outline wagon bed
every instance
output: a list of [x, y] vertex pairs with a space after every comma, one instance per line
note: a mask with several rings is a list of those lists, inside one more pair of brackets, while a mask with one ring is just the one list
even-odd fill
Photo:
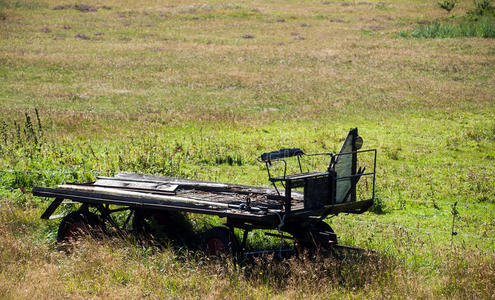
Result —
[[[138, 208], [177, 210], [194, 213], [217, 215], [223, 217], [231, 216], [258, 219], [268, 219], [274, 216], [270, 211], [281, 211], [283, 195], [278, 195], [275, 189], [252, 186], [203, 181], [143, 174], [123, 172], [113, 177], [98, 177], [98, 181], [82, 184], [64, 184], [55, 188], [35, 187], [32, 194], [36, 196], [70, 200], [82, 203], [122, 205]], [[303, 196], [300, 192], [293, 196], [294, 207], [302, 207]], [[52, 210], [48, 210], [41, 218], [48, 218]], [[246, 205], [249, 201], [251, 206]]]

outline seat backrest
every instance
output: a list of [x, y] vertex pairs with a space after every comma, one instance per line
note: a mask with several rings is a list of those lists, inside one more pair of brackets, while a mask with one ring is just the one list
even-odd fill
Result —
[[[337, 177], [336, 192], [336, 197], [335, 201], [337, 204], [346, 202], [355, 201], [355, 191], [348, 192], [351, 190], [352, 186], [351, 182], [353, 178], [342, 179], [338, 179], [340, 178], [350, 176], [356, 174], [357, 153], [351, 154], [345, 154], [336, 156], [336, 159], [333, 167]], [[351, 152], [358, 150], [355, 144], [355, 142], [358, 137], [358, 132], [357, 128], [355, 128], [350, 130], [340, 150], [339, 154]]]

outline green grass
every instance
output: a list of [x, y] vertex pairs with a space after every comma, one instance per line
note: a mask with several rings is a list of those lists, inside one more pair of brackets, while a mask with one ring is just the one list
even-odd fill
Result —
[[[59, 1], [5, 1], [0, 3], [0, 244], [0, 298], [94, 297], [107, 298], [127, 297], [234, 298], [239, 294], [250, 298], [361, 298], [406, 297], [491, 298], [494, 289], [495, 211], [495, 165], [494, 48], [492, 39], [473, 38], [439, 39], [396, 39], [398, 32], [408, 32], [420, 22], [442, 19], [443, 13], [428, 1], [348, 2], [249, 1], [234, 5], [220, 0], [203, 4], [191, 1], [168, 2], [108, 0], [104, 3], [87, 1], [92, 7], [109, 6], [96, 12], [81, 12], [72, 8], [52, 10], [57, 5], [74, 3]], [[255, 159], [261, 153], [285, 147], [299, 147], [308, 152], [337, 151], [349, 128], [358, 126], [366, 147], [378, 149], [377, 197], [380, 201], [371, 212], [360, 215], [340, 215], [328, 220], [344, 244], [377, 250], [377, 255], [365, 259], [273, 262], [260, 261], [243, 269], [234, 266], [227, 260], [212, 262], [198, 254], [148, 248], [127, 240], [85, 241], [71, 254], [60, 252], [55, 243], [58, 220], [42, 221], [39, 217], [50, 201], [32, 197], [30, 190], [33, 185], [52, 186], [65, 182], [84, 182], [126, 171], [131, 171], [246, 184], [268, 185], [265, 170]], [[252, 248], [277, 247], [278, 239], [266, 239], [257, 231], [250, 234]], [[224, 222], [220, 219], [191, 216], [197, 231]], [[456, 236], [451, 237], [452, 204], [457, 201]], [[455, 11], [470, 10], [471, 1], [460, 1]], [[89, 41], [74, 37], [78, 32], [88, 35]], [[39, 124], [34, 109], [39, 109]]]
[[[441, 18], [434, 20], [429, 20], [427, 25], [421, 25], [416, 29], [408, 31], [401, 30], [398, 34], [402, 37], [429, 38], [449, 38], [470, 37], [495, 38], [495, 9], [491, 4], [491, 0], [483, 0], [481, 1], [474, 1], [474, 6], [465, 10], [465, 15], [452, 15], [448, 18]], [[439, 6], [450, 11], [456, 4], [456, 2], [450, 2], [446, 1], [442, 3], [438, 3]]]
[[433, 24], [421, 26], [409, 33], [403, 31], [399, 32], [401, 36], [405, 37], [409, 36], [417, 38], [447, 38], [468, 37], [495, 38], [495, 23], [492, 18], [484, 18], [473, 22], [466, 22], [454, 24], [434, 22]]

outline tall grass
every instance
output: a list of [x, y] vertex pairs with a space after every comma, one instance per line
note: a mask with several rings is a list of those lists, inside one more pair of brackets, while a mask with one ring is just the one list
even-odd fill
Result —
[[400, 31], [400, 36], [407, 37], [409, 36], [417, 38], [445, 38], [470, 37], [495, 38], [495, 23], [492, 18], [486, 18], [481, 18], [480, 20], [472, 22], [467, 21], [465, 22], [455, 24], [435, 22], [428, 25], [422, 25], [418, 28], [410, 32]]
[[394, 296], [408, 298], [412, 297], [433, 298], [441, 297], [456, 298], [491, 298], [495, 289], [495, 258], [493, 254], [487, 255], [479, 251], [464, 251], [460, 248], [450, 249], [435, 246], [430, 250], [444, 258], [432, 273], [427, 270], [413, 270], [401, 261], [395, 258], [379, 254], [346, 255], [337, 257], [293, 258], [281, 261], [271, 256], [255, 258], [249, 262], [236, 265], [228, 258], [212, 260], [198, 253], [188, 252], [175, 252], [171, 249], [146, 248], [123, 239], [81, 240], [70, 253], [59, 251], [45, 244], [41, 245], [25, 233], [36, 231], [40, 223], [31, 212], [10, 206], [3, 206], [0, 217], [0, 298], [33, 298], [64, 297], [139, 298], [143, 297], [174, 298], [202, 298], [211, 299], [239, 297], [244, 299], [271, 298], [381, 298]]

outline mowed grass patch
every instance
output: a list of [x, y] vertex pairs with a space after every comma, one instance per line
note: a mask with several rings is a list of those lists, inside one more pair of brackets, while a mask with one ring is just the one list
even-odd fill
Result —
[[[277, 108], [276, 117], [286, 118], [303, 113], [303, 118], [312, 118], [359, 110], [363, 113], [370, 107], [374, 110], [436, 108], [443, 109], [455, 106], [483, 106], [491, 101], [491, 90], [477, 89], [476, 82], [489, 84], [494, 61], [485, 56], [465, 55], [464, 49], [483, 53], [489, 51], [490, 44], [478, 41], [447, 42], [454, 51], [437, 53], [440, 43], [391, 39], [387, 35], [361, 36], [361, 26], [370, 20], [357, 16], [363, 12], [379, 14], [379, 22], [393, 22], [384, 16], [403, 13], [404, 3], [396, 3], [386, 10], [370, 5], [311, 4], [309, 11], [315, 13], [318, 7], [322, 15], [335, 9], [345, 18], [354, 18], [342, 23], [333, 17], [308, 20], [310, 13], [300, 10], [296, 3], [273, 7], [255, 2], [238, 8], [227, 4], [158, 6], [135, 8], [109, 4], [113, 9], [84, 13], [74, 9], [50, 10], [60, 3], [49, 4], [42, 14], [26, 19], [5, 21], [2, 73], [5, 79], [2, 89], [5, 106], [25, 107], [34, 106], [44, 109], [112, 112], [117, 103], [120, 111], [138, 114], [152, 114], [169, 111], [174, 118], [189, 119], [207, 118], [218, 119], [231, 115], [241, 119], [256, 119], [263, 108]], [[259, 10], [264, 19], [246, 17], [239, 20], [229, 18], [181, 19], [184, 10], [197, 15], [219, 10], [236, 11]], [[90, 40], [77, 39], [76, 34], [85, 34]], [[46, 27], [51, 32], [41, 32]]]

